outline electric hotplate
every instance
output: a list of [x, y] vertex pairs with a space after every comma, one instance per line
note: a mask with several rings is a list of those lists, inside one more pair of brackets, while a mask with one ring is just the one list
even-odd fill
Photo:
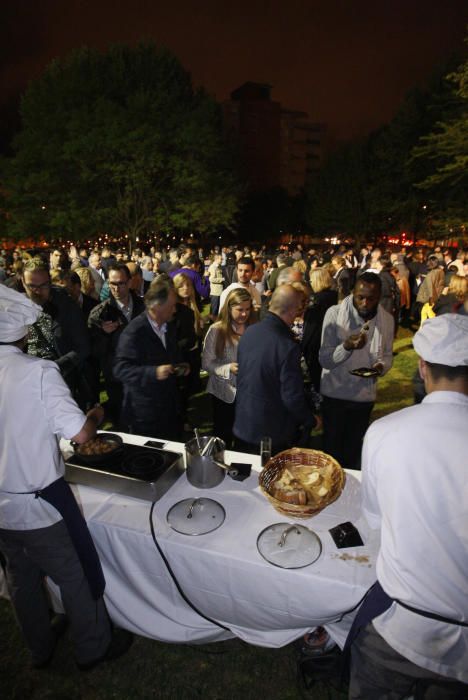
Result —
[[107, 463], [96, 466], [89, 464], [89, 457], [84, 462], [77, 453], [65, 460], [65, 479], [70, 483], [80, 484], [142, 499], [152, 501], [156, 501], [164, 495], [184, 471], [184, 462], [182, 454], [162, 449], [157, 449], [150, 447], [124, 443], [122, 452], [114, 456], [110, 455]]

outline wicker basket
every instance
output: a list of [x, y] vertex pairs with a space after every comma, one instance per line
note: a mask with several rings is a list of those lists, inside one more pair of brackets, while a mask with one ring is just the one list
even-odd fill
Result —
[[[276, 510], [284, 515], [297, 518], [311, 518], [337, 499], [340, 495], [343, 489], [345, 481], [345, 472], [334, 458], [324, 452], [303, 448], [291, 448], [280, 453], [269, 460], [259, 476], [259, 484], [262, 491]], [[271, 494], [271, 488], [275, 481], [279, 479], [284, 469], [291, 466], [316, 467], [324, 467], [328, 466], [333, 468], [332, 477], [332, 485], [328, 492], [322, 497], [317, 497], [316, 502], [312, 504], [298, 505], [279, 500]]]

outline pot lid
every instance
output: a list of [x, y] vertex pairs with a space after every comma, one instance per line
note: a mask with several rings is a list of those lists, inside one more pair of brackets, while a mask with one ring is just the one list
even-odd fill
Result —
[[321, 541], [317, 534], [308, 528], [302, 525], [280, 522], [269, 526], [260, 533], [257, 540], [257, 547], [259, 552], [264, 559], [275, 566], [288, 569], [301, 568], [314, 563], [320, 556], [322, 549]]
[[226, 513], [223, 506], [213, 499], [201, 497], [202, 498], [190, 498], [180, 501], [171, 507], [167, 514], [167, 522], [174, 530], [182, 534], [189, 535], [202, 535], [213, 531], [220, 527], [224, 522]]

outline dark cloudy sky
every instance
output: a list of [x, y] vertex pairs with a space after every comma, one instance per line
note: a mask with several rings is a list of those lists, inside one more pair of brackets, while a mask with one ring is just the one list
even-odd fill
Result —
[[313, 120], [327, 122], [335, 137], [346, 138], [363, 135], [391, 119], [408, 89], [425, 81], [436, 65], [444, 62], [453, 50], [462, 51], [468, 16], [468, 3], [464, 0], [241, 0], [235, 3], [228, 0], [137, 0], [0, 0], [0, 108], [11, 101], [54, 58], [84, 44], [104, 49], [109, 42], [123, 41], [133, 43], [142, 38], [151, 38], [172, 50], [191, 73], [195, 85], [202, 85], [219, 100], [227, 98], [232, 90], [248, 80], [273, 84], [272, 96], [286, 107], [307, 111]]

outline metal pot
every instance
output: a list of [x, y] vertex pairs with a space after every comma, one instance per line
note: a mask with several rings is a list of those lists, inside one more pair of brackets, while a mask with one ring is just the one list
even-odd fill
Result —
[[211, 488], [216, 486], [222, 482], [228, 468], [224, 463], [224, 455], [225, 443], [219, 438], [214, 438], [211, 436], [202, 436], [204, 437], [194, 438], [185, 444], [187, 472], [186, 473], [188, 481], [194, 486], [198, 488]]

